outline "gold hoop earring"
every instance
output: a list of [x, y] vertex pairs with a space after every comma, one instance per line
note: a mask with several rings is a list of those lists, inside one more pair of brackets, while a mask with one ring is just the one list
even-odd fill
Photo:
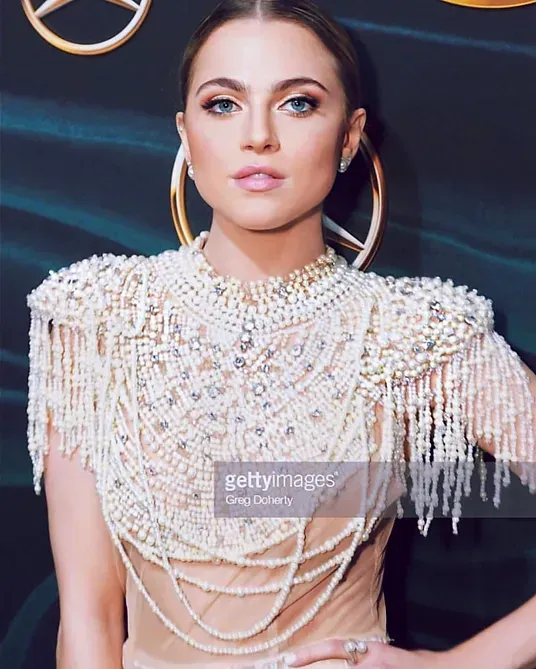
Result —
[[[366, 239], [362, 242], [324, 214], [322, 222], [326, 230], [326, 238], [358, 253], [352, 264], [363, 271], [369, 267], [378, 250], [385, 231], [387, 214], [387, 195], [384, 171], [378, 155], [368, 136], [364, 132], [362, 136], [359, 148], [368, 166], [371, 183], [373, 199], [373, 208], [369, 230]], [[170, 201], [173, 223], [180, 242], [184, 245], [189, 245], [193, 242], [194, 238], [187, 215], [186, 204], [186, 185], [187, 165], [183, 146], [181, 143], [174, 163], [171, 178]]]

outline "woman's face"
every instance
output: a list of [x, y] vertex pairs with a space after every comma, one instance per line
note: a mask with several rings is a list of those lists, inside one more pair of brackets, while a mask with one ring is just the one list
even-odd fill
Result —
[[[341, 156], [352, 157], [356, 152], [365, 121], [364, 109], [356, 110], [347, 128], [345, 121], [345, 99], [343, 89], [337, 75], [335, 59], [313, 32], [292, 22], [244, 19], [228, 22], [214, 32], [198, 53], [193, 70], [185, 113], [177, 114], [177, 123], [188, 161], [193, 165], [196, 185], [203, 199], [213, 208], [215, 217], [250, 230], [274, 229], [317, 212], [332, 187]], [[280, 178], [261, 177], [237, 178], [237, 172], [248, 166], [261, 175], [263, 168], [275, 170]]]

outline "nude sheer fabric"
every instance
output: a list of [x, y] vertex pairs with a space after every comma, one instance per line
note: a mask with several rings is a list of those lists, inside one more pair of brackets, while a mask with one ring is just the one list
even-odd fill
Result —
[[[367, 470], [368, 488], [362, 486], [365, 470], [358, 466], [354, 474], [349, 477], [337, 498], [320, 506], [308, 526], [306, 549], [313, 549], [346, 528], [352, 508], [358, 514], [367, 509], [365, 516], [371, 536], [357, 547], [346, 574], [320, 612], [286, 642], [280, 643], [270, 650], [241, 657], [228, 656], [207, 658], [207, 654], [188, 645], [167, 629], [155, 614], [127, 570], [125, 593], [128, 615], [128, 638], [124, 646], [124, 669], [195, 669], [220, 667], [242, 669], [265, 669], [265, 662], [276, 659], [285, 652], [313, 642], [333, 638], [366, 638], [378, 636], [388, 638], [386, 609], [382, 586], [385, 552], [395, 520], [397, 501], [405, 489], [384, 463], [379, 464], [380, 454], [377, 449], [370, 458], [371, 467]], [[226, 632], [246, 628], [266, 615], [273, 603], [274, 594], [257, 595], [240, 598], [223, 594], [208, 593], [184, 582], [182, 587], [192, 606], [206, 622]], [[170, 587], [169, 577], [162, 568], [144, 559], [133, 545], [124, 544], [135, 571], [166, 617], [198, 642], [210, 644], [215, 640], [194, 623]], [[221, 586], [245, 587], [265, 586], [282, 578], [285, 568], [273, 569], [206, 563], [182, 563], [171, 561], [190, 576]], [[261, 643], [273, 639], [290, 627], [312, 606], [336, 569], [332, 568], [321, 577], [294, 587], [283, 609], [268, 629], [255, 636], [255, 643]], [[262, 552], [264, 559], [291, 555], [296, 544], [293, 537]], [[327, 557], [322, 554], [307, 560], [298, 572], [298, 576], [322, 564]], [[342, 552], [350, 545], [351, 535], [338, 544], [328, 556]], [[382, 427], [379, 421], [372, 431], [373, 443], [380, 443]], [[318, 663], [319, 667], [344, 667], [344, 661], [333, 660]], [[236, 647], [249, 645], [252, 641], [247, 640], [241, 643], [227, 644]], [[122, 560], [118, 555], [118, 570], [124, 575]], [[336, 515], [328, 516], [328, 507]]]
[[[197, 651], [179, 640], [160, 623], [134, 584], [127, 577], [126, 596], [128, 615], [128, 638], [124, 647], [124, 669], [140, 669], [145, 666], [154, 669], [200, 669], [204, 667], [251, 667], [255, 660], [274, 658], [280, 653], [321, 639], [368, 636], [386, 633], [386, 614], [382, 583], [385, 550], [394, 522], [394, 518], [384, 518], [367, 542], [358, 548], [351, 567], [320, 614], [289, 641], [270, 652], [242, 658], [207, 658], [206, 653]], [[222, 595], [208, 595], [195, 597], [196, 593], [192, 587], [188, 592], [192, 597], [197, 609], [203, 612], [204, 618], [220, 626], [227, 620], [229, 629], [246, 627], [261, 616], [263, 605], [251, 596], [244, 600]], [[129, 553], [152, 595], [162, 604], [166, 612], [182, 629], [209, 643], [212, 639], [199, 633], [170, 589], [167, 577], [160, 569], [143, 560], [134, 548], [130, 548]], [[308, 587], [303, 587], [291, 600], [260, 640], [272, 638], [291, 624], [310, 606], [320, 588], [326, 586], [324, 579]], [[216, 567], [212, 565], [200, 565], [195, 568], [196, 574], [226, 584], [266, 582], [267, 569], [258, 570]], [[343, 661], [318, 664], [322, 666], [344, 667]], [[327, 534], [330, 519], [322, 519]], [[277, 547], [277, 552], [283, 554], [284, 547]]]
[[[526, 374], [517, 355], [493, 329], [493, 314], [488, 299], [438, 278], [393, 279], [343, 268], [339, 293], [319, 310], [318, 317], [296, 334], [275, 333], [271, 338], [280, 354], [269, 357], [274, 382], [266, 390], [281, 427], [299, 420], [283, 458], [302, 460], [298, 447], [308, 447], [311, 461], [327, 458], [321, 448], [331, 434], [338, 449], [336, 460], [383, 465], [367, 469], [371, 489], [349, 485], [341, 500], [368, 522], [342, 580], [313, 619], [290, 637], [266, 651], [239, 657], [211, 655], [186, 643], [154, 611], [141, 588], [174, 626], [203, 645], [215, 643], [214, 637], [197, 625], [178, 598], [165, 567], [164, 552], [152, 525], [155, 508], [165, 550], [188, 576], [229, 587], [261, 586], [282, 578], [280, 569], [241, 566], [232, 562], [216, 565], [203, 534], [184, 540], [195, 510], [189, 512], [176, 488], [190, 470], [201, 473], [206, 453], [205, 431], [214, 425], [211, 412], [227, 412], [230, 425], [247, 403], [257, 402], [255, 391], [247, 397], [245, 387], [258, 381], [262, 369], [252, 367], [252, 377], [237, 384], [232, 364], [238, 333], [203, 323], [211, 305], [197, 303], [191, 252], [186, 247], [149, 258], [93, 257], [52, 275], [27, 298], [31, 311], [28, 439], [38, 493], [47, 453], [46, 422], [49, 414], [61, 437], [60, 451], [68, 457], [77, 451], [82, 465], [93, 470], [104, 516], [118, 553], [118, 571], [125, 575], [129, 636], [124, 648], [124, 669], [171, 669], [175, 667], [244, 667], [312, 641], [335, 637], [385, 635], [387, 620], [381, 584], [385, 548], [393, 525], [392, 508], [405, 490], [397, 469], [406, 452], [413, 466], [411, 496], [424, 534], [439, 503], [434, 479], [423, 470], [434, 450], [448, 469], [455, 459], [472, 462], [472, 447], [477, 439], [493, 437], [498, 460], [534, 462], [533, 404]], [[210, 592], [181, 580], [181, 588], [204, 622], [224, 631], [244, 630], [267, 614], [274, 601], [274, 593], [242, 597]], [[331, 568], [310, 582], [295, 584], [274, 622], [255, 636], [255, 643], [275, 639], [310, 609], [336, 570]], [[253, 449], [248, 459], [271, 460], [275, 454], [259, 444], [257, 417], [263, 418], [262, 403], [230, 439], [225, 430], [211, 442], [211, 448], [229, 448], [235, 439]], [[315, 517], [306, 531], [306, 547], [314, 547], [337, 535], [348, 522], [348, 517]], [[208, 536], [218, 535], [221, 544], [237, 542], [236, 558], [248, 538], [241, 526], [225, 534], [226, 523], [211, 518]], [[289, 557], [296, 542], [294, 537], [275, 541], [261, 556]], [[223, 387], [211, 396], [211, 363], [230, 365]], [[350, 535], [334, 545], [334, 553], [342, 553], [350, 542]], [[525, 481], [535, 493], [534, 471], [528, 466]], [[305, 570], [328, 558], [327, 553], [306, 561]], [[270, 539], [271, 525], [260, 521], [254, 525]], [[496, 490], [508, 479], [497, 469]], [[273, 424], [267, 419], [260, 425], [269, 434]], [[233, 642], [236, 647], [251, 645], [251, 639]], [[458, 494], [462, 477], [451, 479]], [[367, 491], [377, 487], [381, 491], [370, 499]], [[317, 347], [325, 332], [327, 346]], [[321, 413], [312, 417], [313, 401]], [[462, 513], [458, 497], [453, 511]], [[318, 666], [345, 666], [340, 661]]]

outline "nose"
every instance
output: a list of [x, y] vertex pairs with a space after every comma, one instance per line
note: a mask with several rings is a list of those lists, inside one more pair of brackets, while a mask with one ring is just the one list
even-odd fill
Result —
[[252, 106], [248, 112], [244, 117], [244, 124], [241, 149], [247, 151], [253, 151], [257, 153], [272, 152], [276, 151], [280, 148], [280, 144], [274, 121], [269, 109], [256, 107]]

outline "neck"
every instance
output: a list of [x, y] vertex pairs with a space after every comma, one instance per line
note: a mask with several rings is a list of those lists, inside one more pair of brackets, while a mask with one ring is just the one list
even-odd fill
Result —
[[313, 262], [325, 252], [325, 243], [322, 232], [321, 214], [319, 213], [306, 219], [271, 230], [257, 230], [247, 229], [214, 216], [208, 237], [203, 250], [206, 259], [219, 274], [231, 276], [241, 281], [258, 281], [274, 276], [286, 277], [293, 271], [297, 270]]

